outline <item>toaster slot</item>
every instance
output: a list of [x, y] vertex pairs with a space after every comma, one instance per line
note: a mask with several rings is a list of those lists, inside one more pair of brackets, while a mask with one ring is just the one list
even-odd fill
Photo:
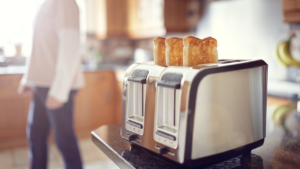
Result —
[[127, 114], [129, 119], [131, 119], [134, 121], [139, 122], [143, 122], [144, 113], [144, 109], [145, 89], [144, 91], [145, 86], [142, 84], [141, 84], [134, 82], [130, 82], [128, 83], [129, 93], [129, 98], [131, 99], [128, 99], [128, 112]]
[[158, 122], [158, 128], [172, 133], [176, 133], [177, 132], [176, 123], [177, 118], [176, 117], [176, 89], [161, 87], [159, 87], [158, 110]]
[[145, 113], [144, 115], [145, 108], [145, 104], [146, 84], [146, 79], [149, 72], [146, 70], [135, 70], [128, 79], [127, 104], [127, 124], [126, 128], [129, 130], [134, 132], [138, 134], [143, 134], [143, 129], [144, 119]]
[[[159, 142], [164, 140], [164, 142], [169, 142], [167, 143], [173, 142], [173, 146], [174, 146], [177, 139], [176, 138], [178, 132], [179, 122], [180, 109], [181, 93], [181, 85], [182, 75], [178, 74], [166, 73], [157, 84], [158, 88], [157, 92], [157, 96], [156, 119], [156, 126], [157, 130], [155, 132], [156, 137]], [[169, 141], [166, 141], [166, 139], [169, 140]]]

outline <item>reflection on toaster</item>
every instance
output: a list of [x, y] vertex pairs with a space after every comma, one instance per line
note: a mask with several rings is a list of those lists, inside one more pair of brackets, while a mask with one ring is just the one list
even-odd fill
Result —
[[157, 66], [152, 62], [132, 64], [126, 71], [123, 83], [122, 112], [121, 137], [132, 144], [135, 144], [164, 158], [180, 164], [186, 167], [207, 166], [216, 163], [244, 154], [250, 154], [252, 150], [262, 145], [265, 137], [266, 111], [267, 71], [267, 64], [262, 60], [220, 60], [216, 63], [199, 65], [192, 67], [185, 67], [173, 66], [167, 67]]

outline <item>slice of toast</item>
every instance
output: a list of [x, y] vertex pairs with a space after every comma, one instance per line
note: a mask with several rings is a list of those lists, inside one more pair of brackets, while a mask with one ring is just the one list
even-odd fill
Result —
[[168, 66], [166, 65], [165, 52], [166, 48], [165, 43], [165, 38], [159, 37], [157, 37], [153, 39], [153, 43], [154, 47], [153, 49], [154, 55], [154, 61], [156, 65], [163, 66]]
[[173, 37], [169, 37], [165, 39], [166, 51], [166, 64], [169, 66], [182, 66], [183, 64], [183, 42], [182, 38]]
[[192, 36], [187, 36], [183, 38], [183, 46], [184, 44], [183, 51], [183, 66], [195, 66], [201, 64], [218, 62], [217, 42], [217, 40], [211, 37], [208, 37], [202, 40]]

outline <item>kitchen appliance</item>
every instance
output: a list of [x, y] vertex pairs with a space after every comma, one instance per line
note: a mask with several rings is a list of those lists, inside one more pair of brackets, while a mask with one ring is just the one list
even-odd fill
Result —
[[249, 154], [251, 150], [263, 145], [265, 135], [266, 115], [267, 65], [263, 60], [220, 60], [216, 63], [204, 64], [192, 67], [180, 67], [176, 66], [164, 67], [155, 65], [151, 62], [133, 64], [126, 71], [123, 84], [121, 137], [132, 144], [139, 146], [148, 150], [152, 153], [160, 156], [169, 161], [177, 163], [186, 167], [205, 166], [219, 162], [244, 154]]

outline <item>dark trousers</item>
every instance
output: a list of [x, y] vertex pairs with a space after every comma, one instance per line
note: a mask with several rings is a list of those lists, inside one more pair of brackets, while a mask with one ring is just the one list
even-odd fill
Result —
[[72, 90], [70, 93], [68, 102], [61, 108], [54, 110], [50, 110], [46, 108], [45, 104], [49, 88], [36, 87], [34, 90], [34, 97], [31, 103], [28, 118], [28, 124], [27, 133], [30, 146], [30, 151], [31, 169], [47, 169], [48, 147], [48, 139], [50, 128], [53, 130], [56, 144], [63, 158], [65, 169], [82, 169], [82, 163], [78, 146], [76, 137], [73, 128], [73, 115], [74, 95], [76, 94], [76, 90]]

